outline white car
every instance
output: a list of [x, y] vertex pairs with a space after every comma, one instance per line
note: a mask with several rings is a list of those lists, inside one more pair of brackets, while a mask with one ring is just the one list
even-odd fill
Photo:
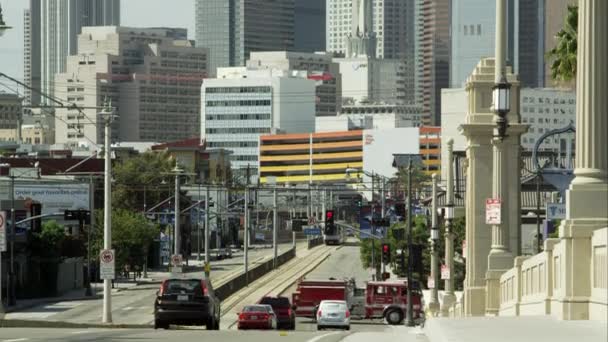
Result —
[[321, 330], [327, 328], [336, 328], [350, 330], [350, 312], [347, 304], [345, 301], [333, 300], [325, 300], [320, 303], [316, 313], [317, 330]]

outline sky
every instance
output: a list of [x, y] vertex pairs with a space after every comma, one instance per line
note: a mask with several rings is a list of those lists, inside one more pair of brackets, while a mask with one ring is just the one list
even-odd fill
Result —
[[[145, 27], [149, 26], [184, 27], [188, 29], [189, 38], [194, 39], [194, 0], [121, 0], [121, 26]], [[0, 71], [19, 80], [23, 79], [23, 10], [29, 6], [29, 0], [0, 0], [4, 19], [8, 26], [13, 26], [0, 39]], [[2, 83], [14, 88], [14, 84], [10, 84], [4, 79], [0, 79], [0, 90], [7, 90]]]

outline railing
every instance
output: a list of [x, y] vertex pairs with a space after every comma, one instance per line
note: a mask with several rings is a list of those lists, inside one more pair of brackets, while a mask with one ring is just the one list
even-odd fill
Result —
[[591, 256], [591, 295], [589, 311], [589, 318], [593, 320], [605, 320], [608, 315], [608, 257], [607, 252], [608, 228], [597, 230], [593, 233], [591, 244], [592, 249]]
[[[544, 243], [544, 251], [531, 257], [516, 257], [514, 261], [514, 267], [505, 272], [500, 279], [500, 309], [499, 314], [503, 316], [550, 315], [557, 317], [562, 317], [563, 304], [557, 299], [565, 297], [565, 257], [568, 240], [554, 239], [547, 239]], [[589, 242], [590, 279], [588, 283], [590, 296], [588, 297], [589, 309], [589, 319], [596, 320], [605, 320], [608, 314], [608, 253], [607, 249], [608, 233], [608, 227], [594, 231]]]

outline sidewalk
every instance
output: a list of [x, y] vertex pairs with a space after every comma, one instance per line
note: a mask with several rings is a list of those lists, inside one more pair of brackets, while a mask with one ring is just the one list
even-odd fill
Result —
[[545, 316], [521, 316], [519, 317], [474, 317], [457, 319], [443, 318], [435, 318], [427, 319], [424, 330], [430, 342], [483, 342], [487, 341], [500, 342], [509, 342], [513, 341], [524, 342], [536, 342], [541, 341], [564, 342], [578, 341], [591, 342], [604, 342], [608, 340], [608, 327], [605, 321], [564, 321]]
[[[92, 296], [85, 296], [85, 288], [71, 290], [59, 296], [27, 299], [18, 299], [15, 306], [5, 307], [5, 313], [11, 313], [26, 310], [41, 305], [51, 303], [72, 301], [93, 300], [102, 298], [103, 290], [103, 283], [91, 283]], [[139, 285], [138, 282], [115, 282], [111, 293], [117, 293]], [[2, 314], [0, 314], [0, 318], [4, 318]]]

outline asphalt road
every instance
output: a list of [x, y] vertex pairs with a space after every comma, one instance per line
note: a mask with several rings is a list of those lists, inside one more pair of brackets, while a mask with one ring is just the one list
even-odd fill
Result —
[[411, 331], [404, 327], [392, 327], [390, 331], [384, 332], [345, 332], [331, 331], [315, 332], [241, 331], [169, 330], [170, 331], [143, 329], [36, 329], [8, 328], [0, 329], [0, 342], [71, 341], [161, 341], [197, 342], [203, 340], [209, 342], [241, 342], [245, 340], [249, 342], [365, 342], [372, 340], [387, 342], [426, 342], [424, 335], [417, 334], [417, 330]]
[[[67, 300], [54, 303], [44, 304], [18, 312], [6, 314], [6, 319], [15, 319], [57, 321], [62, 321], [74, 323], [100, 323], [103, 303], [101, 299], [88, 299], [86, 300]], [[152, 284], [144, 284], [125, 289], [112, 295], [112, 319], [115, 324], [151, 324], [153, 320], [153, 304], [159, 285], [153, 282]], [[211, 280], [216, 281], [242, 268], [243, 256], [237, 256], [232, 258], [212, 262]], [[253, 262], [272, 253], [272, 249], [256, 249], [251, 251], [249, 259]], [[166, 273], [150, 272], [150, 277], [157, 279], [164, 279], [170, 275]], [[201, 278], [202, 272], [189, 273], [190, 276]], [[280, 250], [285, 250], [291, 247], [291, 244], [280, 245]]]

